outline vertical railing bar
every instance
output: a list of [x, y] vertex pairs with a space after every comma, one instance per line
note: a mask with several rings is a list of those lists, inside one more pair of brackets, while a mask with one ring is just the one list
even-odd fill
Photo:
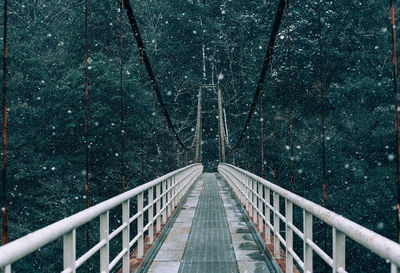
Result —
[[[75, 267], [76, 259], [76, 231], [77, 230], [73, 229], [72, 230], [63, 236], [63, 264], [64, 270], [68, 269], [69, 268], [71, 269], [71, 273], [75, 273], [76, 271], [76, 265]], [[7, 272], [6, 270], [3, 272]]]
[[122, 269], [122, 273], [130, 273], [130, 253], [129, 249], [130, 237], [130, 226], [129, 222], [130, 214], [129, 209], [130, 203], [129, 199], [123, 203], [122, 206], [122, 220], [123, 224], [127, 224], [127, 226], [123, 229], [122, 234], [122, 249], [128, 249], [128, 250], [124, 255], [122, 261], [123, 262]]
[[267, 187], [265, 187], [265, 193], [264, 191], [265, 197], [264, 195], [265, 205], [264, 203], [265, 209], [265, 217], [266, 221], [265, 232], [265, 239], [267, 243], [270, 243], [271, 241], [270, 236], [271, 238], [271, 229], [269, 225], [266, 223], [270, 223], [270, 209], [268, 205], [267, 204], [271, 205], [270, 204], [270, 189]]
[[257, 181], [252, 179], [252, 190], [253, 212], [252, 216], [253, 218], [254, 224], [257, 225], [257, 219], [258, 221], [257, 212], [258, 201], [257, 194]]
[[148, 211], [148, 222], [151, 223], [149, 227], [149, 243], [152, 244], [154, 240], [154, 226], [153, 222], [154, 208], [154, 187], [152, 187], [148, 189], [148, 201], [151, 205]]
[[171, 185], [172, 180], [170, 177], [167, 181], [168, 195], [168, 203], [169, 201], [168, 210], [168, 217], [170, 217], [171, 216], [172, 202], [170, 202], [171, 200], [172, 192]]
[[244, 174], [238, 173], [239, 178], [241, 182], [243, 194], [243, 203], [246, 209], [247, 209], [248, 204], [247, 195], [247, 180], [248, 178], [243, 175]]
[[398, 267], [397, 268], [396, 264], [392, 263], [391, 266], [391, 273], [400, 273], [400, 271]]
[[332, 228], [333, 236], [333, 271], [334, 273], [345, 270], [345, 234], [341, 232], [335, 228]]
[[303, 229], [304, 239], [303, 243], [304, 259], [304, 272], [313, 272], [313, 250], [312, 248], [307, 242], [308, 239], [312, 241], [313, 239], [313, 215], [308, 212], [304, 210], [303, 211]]
[[156, 185], [156, 200], [157, 198], [156, 207], [156, 215], [158, 215], [156, 221], [156, 231], [159, 232], [160, 232], [161, 228], [161, 217], [160, 213], [161, 209], [160, 188], [160, 183]]
[[[4, 273], [12, 273], [11, 269], [11, 265], [6, 265], [4, 269]], [[72, 271], [70, 272], [74, 272], [76, 271]]]
[[247, 197], [248, 207], [249, 215], [252, 216], [252, 202], [251, 187], [252, 179], [249, 177], [247, 177]]
[[137, 198], [137, 202], [138, 212], [142, 212], [138, 218], [137, 223], [137, 229], [139, 234], [141, 234], [138, 240], [138, 245], [137, 258], [142, 258], [144, 253], [144, 241], [143, 222], [144, 218], [143, 209], [143, 192], [142, 192], [138, 194]]
[[258, 202], [259, 217], [258, 222], [258, 228], [260, 232], [263, 232], [263, 215], [265, 215], [263, 211], [263, 204], [262, 200], [263, 192], [264, 187], [263, 187], [262, 183], [258, 182], [258, 197], [259, 195]]
[[274, 205], [274, 255], [276, 258], [280, 258], [280, 243], [279, 239], [277, 235], [279, 234], [280, 230], [280, 219], [278, 215], [277, 216], [277, 212], [279, 212], [279, 194], [275, 192], [273, 193]]
[[286, 240], [286, 273], [293, 273], [293, 257], [291, 253], [290, 254], [290, 250], [293, 250], [293, 231], [289, 225], [293, 223], [293, 203], [286, 199], [285, 200], [285, 216], [286, 222], [285, 220]]
[[172, 185], [173, 199], [172, 204], [173, 202], [173, 208], [175, 208], [177, 204], [176, 191], [176, 176], [173, 176], [172, 179]]
[[179, 197], [178, 202], [180, 203], [182, 199], [183, 195], [182, 196], [183, 188], [184, 188], [183, 185], [182, 178], [182, 174], [180, 173], [178, 177], [179, 184], [178, 191], [179, 191], [178, 193]]
[[100, 231], [99, 229], [100, 237], [100, 241], [104, 241], [106, 242], [104, 246], [100, 249], [100, 272], [104, 273], [102, 272], [108, 273], [109, 271], [109, 211], [106, 211], [106, 212], [100, 215]]
[[167, 200], [166, 187], [166, 180], [162, 181], [162, 195], [163, 193], [162, 201], [163, 199], [162, 206], [163, 211], [162, 214], [162, 224], [164, 224], [166, 222], [167, 218], [167, 208], [166, 204]]

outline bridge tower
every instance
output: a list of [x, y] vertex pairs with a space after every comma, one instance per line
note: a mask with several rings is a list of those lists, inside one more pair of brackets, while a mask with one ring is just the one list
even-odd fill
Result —
[[219, 125], [218, 120], [218, 112], [217, 85], [209, 84], [203, 84], [200, 88], [199, 94], [201, 94], [201, 102], [198, 104], [201, 104], [201, 135], [200, 139], [201, 144], [200, 147], [201, 161], [204, 162], [204, 170], [207, 172], [216, 172], [219, 162], [219, 153], [217, 150], [220, 140], [218, 128]]

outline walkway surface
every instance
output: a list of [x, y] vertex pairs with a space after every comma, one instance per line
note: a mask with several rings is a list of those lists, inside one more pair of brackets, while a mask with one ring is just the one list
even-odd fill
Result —
[[194, 186], [184, 205], [150, 267], [148, 272], [155, 273], [173, 273], [178, 272], [182, 273], [203, 272], [211, 273], [224, 272], [228, 273], [241, 272], [275, 272], [269, 270], [264, 253], [256, 242], [252, 233], [238, 204], [232, 195], [230, 188], [223, 179], [217, 178], [218, 174], [210, 173], [201, 176]]

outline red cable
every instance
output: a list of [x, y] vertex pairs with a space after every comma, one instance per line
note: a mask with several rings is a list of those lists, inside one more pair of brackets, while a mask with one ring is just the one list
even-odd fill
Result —
[[323, 51], [322, 38], [322, 18], [321, 1], [323, 0], [319, 0], [318, 4], [319, 14], [319, 35], [320, 57], [320, 86], [322, 105], [321, 117], [322, 133], [322, 168], [323, 194], [324, 206], [326, 209], [327, 205], [326, 180], [326, 146], [325, 141], [326, 137], [325, 114], [325, 105], [324, 82], [324, 77], [323, 62], [322, 55]]
[[126, 191], [125, 190], [125, 170], [124, 149], [124, 141], [125, 143], [124, 136], [125, 132], [124, 125], [124, 115], [125, 117], [124, 108], [124, 102], [123, 81], [123, 0], [121, 0], [120, 3], [120, 104], [121, 110], [120, 114], [121, 116], [121, 165], [122, 187], [122, 192]]
[[[88, 97], [88, 0], [85, 0], [85, 164], [86, 174], [85, 172], [86, 180], [85, 190], [86, 194], [86, 208], [90, 208], [89, 197], [89, 175], [88, 152]], [[91, 249], [90, 248], [90, 230], [89, 223], [87, 223], [86, 228], [86, 236], [87, 250]], [[87, 272], [91, 271], [90, 270], [90, 263], [88, 259], [87, 266]]]
[[270, 58], [270, 73], [271, 93], [271, 103], [272, 111], [271, 124], [272, 136], [272, 140], [273, 148], [272, 146], [273, 154], [273, 183], [275, 184], [277, 183], [276, 174], [276, 145], [275, 126], [275, 93], [274, 89], [273, 72], [273, 56], [271, 51]]
[[394, 0], [390, 0], [391, 8], [391, 21], [392, 27], [393, 49], [393, 60], [394, 80], [395, 102], [395, 127], [396, 133], [397, 155], [397, 184], [398, 196], [397, 209], [398, 211], [397, 216], [398, 236], [398, 240], [400, 243], [400, 141], [399, 118], [399, 105], [398, 98], [399, 100], [398, 89], [398, 72], [397, 57], [396, 34], [395, 29], [396, 31], [395, 22], [395, 11]]
[[294, 171], [294, 151], [293, 130], [293, 96], [292, 83], [291, 72], [292, 74], [291, 67], [291, 53], [290, 32], [290, 19], [289, 4], [290, 0], [287, 0], [286, 16], [287, 18], [287, 35], [288, 59], [289, 73], [288, 71], [289, 96], [290, 128], [290, 151], [291, 173], [291, 180], [292, 192], [294, 192], [295, 191], [294, 186], [295, 182]]
[[[323, 195], [323, 205], [326, 209], [327, 206], [326, 175], [326, 145], [325, 141], [326, 137], [325, 116], [325, 105], [324, 82], [324, 77], [323, 60], [322, 56], [323, 52], [322, 27], [322, 9], [321, 4], [322, 0], [319, 0], [318, 3], [319, 30], [319, 37], [320, 71], [320, 80], [319, 78], [320, 83], [321, 101], [322, 106], [321, 113], [321, 121], [322, 155], [322, 173]], [[328, 230], [327, 225], [324, 225], [324, 250], [327, 251], [327, 244]], [[325, 265], [325, 272], [329, 269], [327, 265]]]
[[6, 0], [4, 2], [4, 38], [3, 42], [4, 44], [3, 67], [3, 196], [2, 219], [2, 231], [1, 235], [2, 239], [2, 245], [8, 244], [8, 224], [7, 203], [7, 193], [6, 195], [7, 187], [6, 173], [7, 167], [6, 161], [7, 143], [7, 107], [6, 109], [7, 101], [7, 41], [8, 17], [8, 1]]

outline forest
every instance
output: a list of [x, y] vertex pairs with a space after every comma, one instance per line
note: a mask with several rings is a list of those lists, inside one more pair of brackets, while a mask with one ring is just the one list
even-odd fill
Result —
[[[274, 168], [277, 184], [318, 204], [323, 205], [321, 125], [321, 92], [319, 86], [322, 69], [325, 95], [327, 208], [392, 240], [397, 240], [397, 205], [395, 109], [393, 83], [390, 5], [374, 0], [322, 1], [322, 55], [320, 51], [318, 0], [290, 1], [290, 12], [284, 14], [273, 54], [272, 72], [268, 74], [262, 93], [263, 111], [257, 106], [240, 152], [236, 152], [235, 164], [261, 175], [265, 168], [264, 177], [271, 182]], [[23, 0], [9, 2], [8, 35], [7, 168], [8, 186], [7, 191], [10, 241], [85, 209], [85, 51], [84, 0]], [[255, 92], [278, 2], [274, 0], [147, 0], [130, 0], [162, 95], [178, 133], [185, 144], [190, 145], [196, 125], [197, 96], [200, 85], [215, 83], [221, 87], [231, 145], [240, 136]], [[88, 123], [90, 204], [96, 204], [121, 193], [120, 17], [123, 12], [123, 71], [125, 188], [130, 189], [184, 165], [184, 154], [175, 145], [153, 93], [151, 83], [140, 60], [140, 54], [127, 17], [116, 0], [88, 1]], [[203, 162], [208, 171], [216, 171], [215, 166], [219, 159], [218, 148], [217, 102], [215, 93], [206, 90], [203, 103], [209, 114], [205, 120], [203, 146], [213, 145], [212, 154], [202, 154], [209, 162]], [[373, 254], [349, 243], [347, 247], [349, 272], [387, 272], [388, 265]], [[15, 264], [14, 272], [57, 272], [62, 261], [49, 262], [48, 256], [61, 249], [59, 245], [47, 247]], [[295, 184], [290, 183], [290, 152], [289, 87], [292, 91]], [[261, 159], [260, 119], [263, 123], [264, 163]], [[323, 231], [314, 236], [323, 246]], [[193, 154], [188, 154], [187, 164], [193, 162]], [[272, 139], [272, 122], [274, 126], [275, 148]], [[232, 153], [228, 152], [227, 161], [232, 163]], [[250, 161], [245, 154], [254, 155]], [[272, 89], [275, 95], [272, 105]], [[182, 155], [176, 161], [176, 153]]]

